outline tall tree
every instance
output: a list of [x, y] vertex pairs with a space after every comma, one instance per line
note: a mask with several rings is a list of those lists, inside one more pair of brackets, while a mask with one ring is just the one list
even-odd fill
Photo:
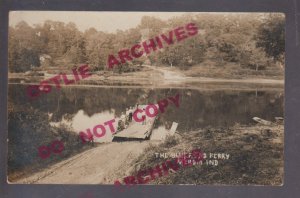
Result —
[[22, 21], [16, 25], [16, 28], [9, 28], [9, 70], [12, 72], [24, 72], [30, 70], [31, 68], [40, 66], [39, 57], [39, 52], [36, 40], [37, 36], [33, 28], [29, 26], [26, 22]]
[[269, 57], [273, 57], [275, 61], [281, 60], [284, 55], [285, 49], [285, 28], [284, 30], [285, 23], [285, 19], [283, 14], [270, 14], [264, 23], [259, 27], [256, 39], [257, 41], [257, 47], [259, 47], [263, 48], [266, 53]]

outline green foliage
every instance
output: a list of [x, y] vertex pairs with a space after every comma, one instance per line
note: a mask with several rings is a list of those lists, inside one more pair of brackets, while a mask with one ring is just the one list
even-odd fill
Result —
[[266, 69], [266, 67], [270, 65], [271, 60], [267, 57], [264, 51], [258, 48], [253, 48], [250, 50], [243, 50], [241, 53], [241, 65], [257, 71]]
[[205, 54], [205, 45], [201, 43], [197, 37], [196, 38], [192, 38], [188, 40], [184, 43], [180, 43], [164, 48], [164, 50], [158, 53], [158, 55], [155, 54], [151, 56], [157, 56], [157, 59], [152, 58], [152, 60], [156, 63], [160, 63], [165, 64], [171, 66], [177, 66], [181, 68], [185, 68], [196, 64], [202, 62], [203, 59]]
[[163, 144], [163, 147], [170, 148], [177, 145], [179, 143], [179, 139], [178, 141], [177, 137], [169, 135], [170, 136], [167, 136]]
[[280, 14], [271, 14], [265, 23], [261, 24], [258, 30], [258, 33], [256, 38], [257, 42], [257, 47], [261, 47], [266, 53], [269, 57], [273, 57], [275, 61], [281, 60], [282, 62], [282, 56], [284, 55], [285, 49], [285, 20], [284, 15]]
[[29, 70], [32, 68], [40, 66], [38, 49], [36, 47], [36, 41], [35, 43], [36, 36], [33, 32], [33, 29], [24, 22], [20, 22], [16, 27], [15, 29], [13, 28], [9, 28], [9, 49], [8, 53], [9, 55], [8, 59], [10, 67], [9, 66], [9, 71], [14, 72], [24, 72]]
[[[221, 67], [225, 67], [226, 62], [234, 62], [242, 66], [257, 70], [262, 69], [268, 66], [270, 61], [269, 57], [283, 62], [284, 56], [284, 16], [276, 14], [202, 14], [187, 14], [167, 20], [163, 20], [155, 17], [144, 16], [138, 26], [124, 31], [119, 29], [114, 33], [109, 33], [98, 31], [94, 28], [90, 28], [84, 32], [79, 31], [74, 23], [70, 23], [66, 24], [62, 22], [48, 21], [31, 27], [24, 22], [20, 22], [16, 27], [9, 27], [9, 70], [12, 72], [25, 72], [40, 65], [45, 66], [52, 66], [64, 68], [73, 67], [74, 64], [87, 63], [91, 66], [93, 71], [107, 70], [107, 57], [111, 54], [117, 56], [118, 52], [123, 49], [129, 49], [134, 45], [143, 41], [168, 32], [173, 29], [191, 22], [195, 23], [199, 29], [198, 35], [190, 37], [183, 41], [168, 46], [164, 44], [164, 48], [148, 55], [148, 58], [142, 57], [133, 61], [121, 65], [116, 71], [120, 73], [124, 71], [131, 71], [131, 66], [138, 66], [149, 60], [153, 65], [166, 65], [178, 67], [185, 70], [191, 66], [199, 64], [206, 60], [211, 60]], [[41, 55], [48, 55], [52, 58], [39, 64], [39, 59]]]
[[18, 48], [20, 49], [17, 49], [13, 52], [11, 52], [12, 54], [15, 58], [9, 58], [9, 64], [13, 66], [10, 67], [10, 71], [13, 72], [24, 72], [29, 70], [33, 68], [34, 67], [40, 66], [39, 58], [38, 53], [30, 49], [22, 48]]
[[[13, 174], [23, 170], [35, 168], [44, 168], [44, 167], [57, 162], [81, 151], [90, 146], [81, 144], [76, 133], [65, 127], [56, 128], [49, 125], [49, 118], [47, 113], [40, 111], [36, 109], [9, 103], [8, 114], [8, 127], [10, 132], [8, 134], [8, 173]], [[54, 140], [61, 140], [64, 144], [64, 149], [60, 155], [52, 154], [48, 159], [41, 159], [38, 154], [38, 147], [44, 145], [49, 147]]]

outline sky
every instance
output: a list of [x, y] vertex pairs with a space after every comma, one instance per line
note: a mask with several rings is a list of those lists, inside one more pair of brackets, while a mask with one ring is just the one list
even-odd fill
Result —
[[21, 21], [25, 21], [27, 23], [32, 26], [35, 24], [41, 24], [45, 21], [48, 20], [64, 22], [66, 23], [71, 22], [75, 23], [79, 30], [84, 31], [91, 27], [93, 27], [99, 31], [103, 31], [112, 33], [116, 31], [117, 29], [124, 30], [136, 27], [140, 22], [142, 17], [146, 15], [149, 16], [154, 16], [163, 19], [167, 19], [185, 14], [187, 13], [182, 12], [104, 12], [70, 11], [11, 11], [9, 14], [9, 25], [14, 26]]

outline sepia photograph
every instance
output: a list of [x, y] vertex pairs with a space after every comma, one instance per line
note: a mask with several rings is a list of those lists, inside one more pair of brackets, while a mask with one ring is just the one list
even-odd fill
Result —
[[8, 138], [7, 181], [12, 184], [109, 184], [117, 187], [137, 185], [253, 185], [282, 186], [284, 182], [284, 106], [285, 56], [285, 17], [283, 13], [269, 12], [160, 12], [63, 11], [9, 11], [8, 49]]

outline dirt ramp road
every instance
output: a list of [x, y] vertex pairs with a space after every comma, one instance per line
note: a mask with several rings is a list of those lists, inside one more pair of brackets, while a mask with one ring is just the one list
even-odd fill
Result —
[[129, 174], [133, 166], [133, 162], [143, 151], [150, 143], [150, 141], [136, 142], [114, 142], [102, 145], [79, 154], [54, 165], [47, 169], [15, 182], [18, 183], [23, 183], [30, 184], [28, 183], [47, 184], [112, 184], [115, 180]]

